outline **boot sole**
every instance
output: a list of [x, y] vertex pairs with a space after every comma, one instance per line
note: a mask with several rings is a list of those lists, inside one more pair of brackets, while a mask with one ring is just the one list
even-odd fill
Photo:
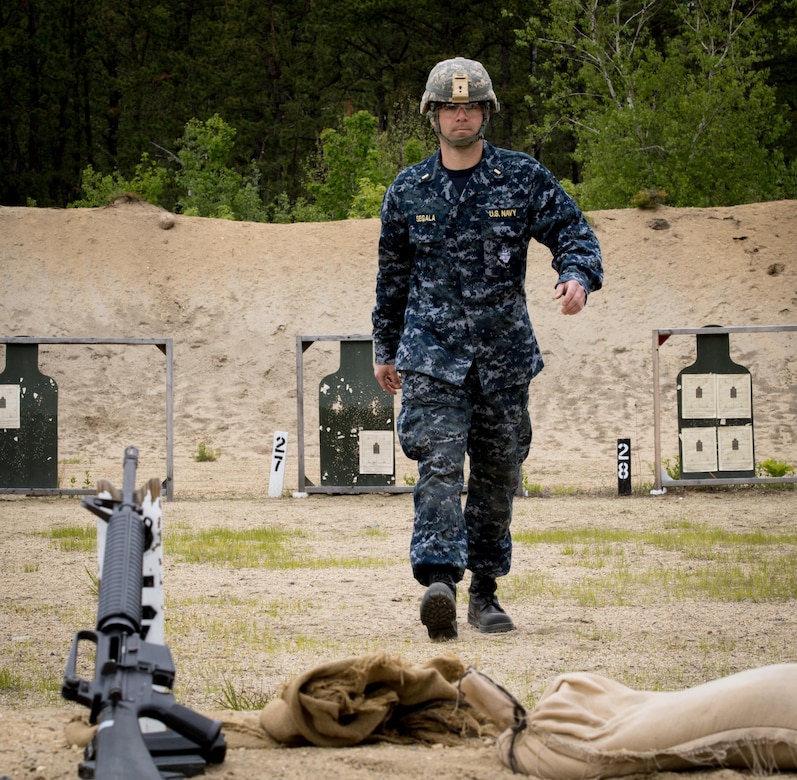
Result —
[[449, 587], [442, 583], [433, 583], [426, 591], [422, 600], [420, 610], [421, 621], [427, 629], [430, 638], [434, 641], [443, 641], [457, 638], [458, 634], [456, 620], [456, 603], [455, 598]]

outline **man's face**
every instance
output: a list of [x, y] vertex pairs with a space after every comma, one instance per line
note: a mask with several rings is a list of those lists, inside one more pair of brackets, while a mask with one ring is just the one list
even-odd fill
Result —
[[479, 103], [444, 103], [439, 106], [437, 113], [440, 133], [450, 141], [458, 141], [478, 134], [484, 119], [484, 106]]

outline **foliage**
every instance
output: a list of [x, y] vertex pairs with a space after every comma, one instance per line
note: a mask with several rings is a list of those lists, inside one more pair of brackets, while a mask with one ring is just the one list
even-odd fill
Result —
[[[270, 204], [283, 192], [291, 203], [309, 195], [303, 187], [308, 162], [315, 154], [322, 129], [337, 127], [341, 117], [363, 110], [378, 118], [380, 133], [393, 129], [410, 101], [416, 112], [426, 73], [438, 58], [465, 51], [499, 72], [506, 96], [524, 91], [527, 55], [514, 49], [511, 32], [517, 21], [535, 13], [540, 0], [504, 0], [505, 14], [458, 0], [435, 6], [423, 0], [407, 0], [399, 5], [391, 0], [291, 0], [163, 3], [159, 0], [86, 0], [80, 3], [35, 2], [10, 4], [0, 15], [0, 122], [4, 140], [0, 153], [0, 203], [14, 205], [35, 201], [42, 206], [63, 205], [79, 196], [80, 172], [90, 165], [103, 175], [119, 170], [126, 178], [146, 150], [169, 168], [174, 163], [169, 149], [190, 119], [220, 115], [236, 130], [236, 145], [227, 166], [249, 177], [250, 162], [257, 166], [262, 202]], [[492, 132], [502, 146], [519, 143], [528, 120], [522, 109], [513, 113], [510, 103]]]
[[147, 153], [143, 154], [132, 178], [127, 181], [119, 171], [104, 175], [87, 166], [82, 175], [82, 197], [69, 205], [77, 207], [101, 206], [123, 197], [140, 199], [165, 207], [164, 193], [172, 194], [176, 199], [173, 209], [186, 215], [250, 221], [300, 222], [377, 217], [386, 188], [403, 165], [422, 159], [430, 150], [416, 134], [406, 138], [401, 150], [389, 134], [379, 132], [377, 119], [365, 111], [343, 119], [341, 130], [329, 129], [322, 132], [319, 161], [308, 172], [308, 198], [300, 197], [292, 204], [286, 194], [277, 195], [268, 210], [264, 207], [259, 188], [259, 173], [253, 165], [248, 178], [229, 167], [236, 131], [217, 115], [204, 122], [193, 118], [187, 123], [174, 160], [178, 167], [173, 174], [165, 167], [154, 164]]
[[10, 205], [101, 205], [127, 192], [170, 209], [229, 218], [285, 221], [371, 216], [391, 173], [423, 157], [435, 145], [417, 110], [428, 69], [439, 59], [461, 53], [481, 60], [492, 74], [502, 106], [487, 132], [492, 143], [534, 154], [561, 179], [568, 179], [583, 206], [625, 206], [642, 189], [667, 189], [670, 204], [696, 206], [797, 196], [797, 0], [604, 0], [503, 0], [499, 8], [456, 0], [436, 5], [420, 0], [279, 0], [163, 4], [160, 0], [86, 0], [82, 3], [11, 3], [0, 15], [0, 112], [0, 203]]
[[205, 442], [200, 442], [197, 449], [197, 452], [193, 455], [193, 459], [198, 462], [212, 462], [217, 460], [220, 456], [221, 452], [217, 449], [215, 450], [207, 446]]
[[359, 111], [351, 116], [344, 117], [341, 130], [329, 128], [323, 130], [320, 137], [321, 151], [317, 169], [311, 175], [307, 188], [320, 211], [330, 219], [344, 219], [348, 214], [350, 205], [358, 191], [362, 180], [372, 181], [371, 177], [379, 178], [378, 166], [374, 166], [373, 150], [378, 129], [377, 118], [364, 111]]
[[539, 483], [532, 482], [524, 472], [522, 475], [522, 486], [524, 495], [529, 496], [538, 496], [542, 494], [542, 485]]
[[681, 480], [681, 472], [680, 455], [676, 455], [673, 459], [667, 458], [663, 459], [662, 466], [668, 477], [673, 480]]
[[91, 207], [104, 205], [123, 197], [142, 199], [156, 205], [167, 206], [162, 196], [172, 189], [176, 194], [175, 209], [188, 216], [198, 216], [251, 221], [267, 221], [258, 187], [259, 175], [254, 167], [247, 178], [227, 165], [233, 148], [236, 131], [216, 114], [206, 121], [191, 119], [186, 125], [175, 159], [179, 166], [173, 175], [166, 167], [154, 164], [148, 153], [144, 152], [132, 178], [127, 181], [119, 171], [103, 175], [89, 165], [83, 170], [81, 188], [84, 196], [69, 205], [76, 207]]
[[[556, 125], [556, 114], [567, 116], [577, 143], [574, 156], [583, 169], [577, 197], [586, 209], [626, 207], [641, 189], [663, 189], [669, 193], [669, 204], [677, 206], [710, 206], [769, 200], [794, 194], [794, 168], [787, 165], [780, 145], [790, 128], [778, 108], [774, 87], [767, 82], [768, 72], [761, 67], [764, 30], [757, 23], [758, 2], [737, 3], [726, 0], [701, 0], [672, 7], [663, 19], [664, 5], [654, 0], [581, 4], [575, 0], [554, 0], [551, 4], [551, 21], [545, 38], [537, 25], [528, 26], [523, 39], [539, 41], [549, 51], [554, 87], [537, 132], [550, 134]], [[666, 27], [669, 35], [656, 36], [657, 28]]]
[[87, 567], [84, 567], [89, 581], [88, 589], [90, 594], [95, 597], [99, 596], [100, 582], [99, 575], [95, 571], [91, 570]]
[[362, 178], [358, 180], [355, 194], [351, 201], [349, 210], [347, 216], [350, 218], [371, 218], [379, 216], [386, 189], [385, 185], [377, 184], [372, 182], [366, 178]]
[[327, 129], [322, 132], [320, 158], [314, 170], [309, 171], [307, 190], [319, 212], [329, 219], [364, 218], [379, 216], [382, 200], [387, 187], [401, 168], [422, 159], [431, 151], [419, 136], [419, 123], [414, 127], [403, 125], [401, 133], [390, 134], [379, 131], [377, 118], [364, 110], [343, 118], [341, 130]]
[[0, 691], [20, 691], [24, 689], [24, 682], [22, 677], [16, 669], [3, 665], [0, 669]]
[[92, 524], [84, 526], [63, 526], [50, 529], [44, 532], [35, 532], [37, 536], [48, 539], [54, 543], [60, 551], [65, 552], [77, 551], [82, 552], [89, 552], [96, 549], [97, 533], [96, 526]]
[[306, 546], [293, 544], [302, 538], [302, 532], [273, 526], [264, 526], [241, 530], [220, 527], [201, 530], [187, 530], [170, 536], [168, 541], [170, 553], [188, 563], [203, 563], [222, 566], [227, 568], [304, 569], [322, 568], [333, 566], [342, 568], [377, 567], [391, 565], [395, 562], [384, 558], [355, 555], [346, 555], [339, 557], [314, 557], [309, 555]]
[[179, 210], [186, 215], [250, 221], [264, 221], [265, 217], [258, 189], [259, 176], [255, 168], [248, 177], [238, 173], [229, 166], [236, 131], [216, 114], [204, 122], [192, 118], [186, 125], [178, 156], [180, 166], [175, 176], [180, 194], [178, 201]]
[[273, 696], [268, 692], [241, 687], [237, 688], [228, 677], [224, 676], [221, 690], [215, 700], [219, 708], [226, 710], [252, 712], [261, 710]]
[[104, 175], [94, 169], [92, 165], [88, 165], [82, 172], [81, 187], [83, 198], [74, 201], [68, 205], [74, 207], [92, 207], [103, 206], [123, 197], [139, 198], [154, 204], [158, 204], [164, 191], [168, 187], [169, 174], [166, 168], [154, 164], [148, 154], [144, 152], [132, 178], [126, 181], [118, 170]]
[[783, 460], [777, 459], [768, 459], [759, 463], [758, 471], [760, 476], [765, 476], [777, 478], [794, 475], [795, 468]]
[[630, 205], [636, 208], [643, 209], [654, 209], [659, 205], [664, 203], [667, 198], [667, 193], [665, 190], [651, 189], [643, 189], [634, 195], [631, 200]]
[[299, 197], [292, 205], [290, 199], [286, 193], [281, 193], [274, 200], [271, 210], [271, 221], [284, 224], [295, 222], [301, 222], [324, 221], [325, 217], [317, 207], [309, 202], [305, 197]]
[[[562, 555], [572, 556], [580, 567], [594, 573], [573, 580], [566, 585], [548, 580], [538, 572], [513, 576], [501, 589], [509, 600], [523, 598], [529, 593], [546, 592], [551, 602], [599, 607], [674, 601], [684, 598], [734, 602], [791, 602], [797, 594], [795, 537], [794, 533], [748, 532], [730, 531], [686, 519], [669, 527], [639, 532], [625, 529], [572, 527], [534, 531], [521, 531], [513, 535], [516, 543], [522, 545], [560, 545]], [[656, 551], [666, 551], [672, 559], [668, 566], [654, 566], [643, 571], [629, 565], [624, 555], [632, 544], [636, 556], [660, 558]]]

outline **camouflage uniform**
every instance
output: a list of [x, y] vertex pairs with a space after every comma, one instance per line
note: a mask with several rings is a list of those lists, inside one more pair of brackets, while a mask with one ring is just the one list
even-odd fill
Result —
[[[441, 163], [440, 152], [398, 174], [383, 201], [376, 298], [372, 318], [376, 364], [394, 363], [403, 376], [402, 408], [396, 429], [406, 455], [419, 461], [419, 479], [415, 489], [415, 520], [410, 557], [416, 579], [428, 585], [430, 571], [445, 569], [459, 582], [466, 568], [492, 578], [509, 572], [511, 553], [510, 525], [512, 498], [532, 438], [527, 408], [529, 382], [544, 366], [527, 310], [525, 288], [527, 249], [532, 237], [550, 248], [559, 282], [575, 279], [587, 293], [601, 288], [603, 272], [598, 242], [575, 203], [541, 164], [526, 154], [500, 149], [484, 142], [482, 157], [460, 195]], [[463, 515], [461, 499], [465, 453], [471, 457], [467, 502]]]

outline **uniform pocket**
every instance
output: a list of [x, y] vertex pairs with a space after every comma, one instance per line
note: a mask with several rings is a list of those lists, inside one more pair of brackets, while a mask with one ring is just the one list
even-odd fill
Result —
[[523, 224], [517, 209], [488, 209], [482, 220], [482, 235], [484, 250], [484, 268], [486, 278], [494, 280], [521, 280], [525, 271], [527, 244], [522, 232]]
[[417, 247], [423, 247], [431, 244], [435, 244], [443, 241], [444, 237], [445, 224], [442, 215], [434, 213], [411, 214], [408, 229], [410, 243]]

